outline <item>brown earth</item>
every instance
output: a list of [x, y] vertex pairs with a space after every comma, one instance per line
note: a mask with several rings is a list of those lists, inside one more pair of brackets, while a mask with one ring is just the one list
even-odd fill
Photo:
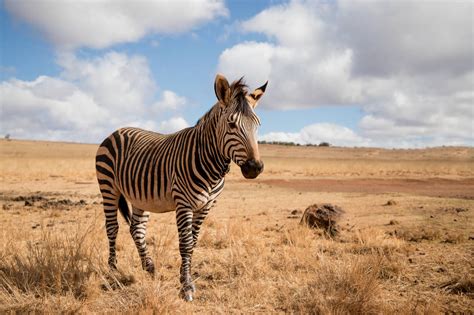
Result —
[[[142, 271], [138, 255], [125, 223], [121, 218], [117, 245], [119, 274], [109, 274], [107, 266], [107, 242], [100, 196], [95, 178], [94, 163], [95, 145], [31, 141], [10, 141], [0, 140], [0, 311], [32, 312], [185, 312], [226, 313], [230, 312], [362, 313], [366, 314], [407, 313], [474, 312], [474, 306], [474, 224], [474, 148], [448, 147], [418, 150], [387, 150], [375, 148], [326, 148], [262, 145], [260, 149], [265, 165], [265, 172], [255, 180], [244, 180], [236, 166], [232, 166], [224, 191], [206, 220], [193, 259], [193, 271], [197, 290], [194, 303], [184, 303], [178, 298], [180, 261], [174, 213], [151, 214], [147, 236], [150, 253], [156, 264], [157, 276], [153, 280]], [[302, 213], [310, 204], [335, 204], [345, 211], [339, 223], [341, 230], [336, 238], [328, 238], [320, 231], [307, 228], [299, 224]]]
[[426, 179], [289, 179], [291, 180], [278, 179], [260, 180], [261, 183], [271, 186], [286, 187], [300, 191], [325, 192], [336, 192], [359, 193], [375, 194], [388, 193], [403, 193], [427, 196], [466, 199], [474, 200], [474, 178], [452, 180], [451, 179], [430, 178]]

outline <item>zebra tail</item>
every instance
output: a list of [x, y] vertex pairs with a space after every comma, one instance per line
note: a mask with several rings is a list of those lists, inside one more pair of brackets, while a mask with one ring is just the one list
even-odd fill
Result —
[[131, 223], [130, 211], [127, 203], [126, 200], [122, 194], [119, 199], [119, 209], [124, 218], [128, 224], [129, 226]]

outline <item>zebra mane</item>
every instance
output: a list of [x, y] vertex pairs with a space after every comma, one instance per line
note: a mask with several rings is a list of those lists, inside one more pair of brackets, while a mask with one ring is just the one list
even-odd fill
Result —
[[[230, 100], [230, 104], [237, 104], [232, 107], [235, 112], [239, 112], [245, 115], [250, 115], [251, 113], [250, 107], [247, 101], [246, 96], [248, 93], [247, 86], [244, 81], [243, 77], [233, 82], [230, 87], [230, 93], [231, 97]], [[197, 121], [196, 126], [222, 113], [222, 109], [218, 102], [212, 108]]]
[[236, 108], [235, 108], [237, 112], [241, 112], [244, 115], [248, 115], [251, 113], [249, 105], [246, 98], [247, 92], [248, 94], [247, 86], [244, 81], [244, 80], [243, 76], [238, 80], [233, 82], [230, 87], [231, 93], [231, 105], [236, 100], [236, 104], [237, 104]]

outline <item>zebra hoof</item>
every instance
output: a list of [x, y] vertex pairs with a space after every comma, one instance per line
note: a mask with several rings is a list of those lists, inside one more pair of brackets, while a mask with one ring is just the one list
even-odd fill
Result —
[[155, 274], [155, 267], [153, 262], [149, 257], [145, 262], [143, 269], [148, 272], [151, 276], [154, 276]]
[[182, 291], [182, 292], [181, 296], [184, 301], [188, 302], [192, 302], [193, 300], [193, 292], [192, 290], [188, 290], [186, 291]]
[[148, 267], [147, 266], [146, 270], [150, 275], [154, 276], [155, 274], [155, 269], [154, 265], [152, 265]]
[[109, 265], [109, 269], [112, 271], [117, 271], [117, 268], [116, 263], [113, 263], [109, 262], [108, 265]]
[[190, 282], [189, 282], [185, 284], [184, 284], [181, 289], [180, 294], [184, 301], [189, 302], [193, 301], [193, 293], [196, 291], [194, 283]]

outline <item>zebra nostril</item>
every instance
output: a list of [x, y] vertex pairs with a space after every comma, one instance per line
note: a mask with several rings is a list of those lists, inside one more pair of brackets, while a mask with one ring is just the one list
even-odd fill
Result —
[[262, 161], [252, 160], [247, 160], [246, 162], [242, 164], [241, 169], [243, 175], [247, 178], [255, 178], [262, 172], [264, 167]]

